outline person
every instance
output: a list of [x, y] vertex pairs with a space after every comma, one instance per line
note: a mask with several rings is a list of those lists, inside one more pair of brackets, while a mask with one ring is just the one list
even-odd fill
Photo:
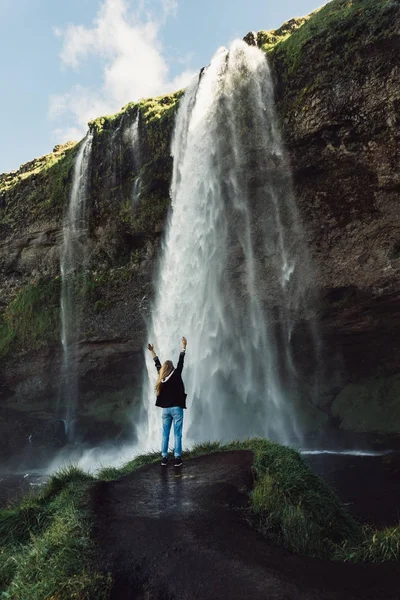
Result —
[[158, 379], [155, 387], [156, 395], [156, 406], [163, 408], [162, 419], [162, 440], [161, 453], [162, 457], [161, 466], [167, 466], [168, 462], [168, 448], [170, 432], [172, 424], [174, 424], [174, 467], [182, 467], [182, 438], [183, 416], [183, 409], [186, 409], [186, 398], [187, 396], [181, 374], [182, 374], [187, 343], [186, 337], [182, 337], [182, 347], [176, 369], [170, 360], [165, 361], [162, 366], [160, 361], [154, 350], [154, 345], [148, 343], [148, 348], [152, 355], [158, 372]]

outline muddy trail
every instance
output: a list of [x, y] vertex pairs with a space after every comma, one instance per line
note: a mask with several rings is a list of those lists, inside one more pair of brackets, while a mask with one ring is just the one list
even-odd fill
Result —
[[101, 569], [112, 573], [114, 582], [112, 600], [144, 599], [149, 600], [326, 600], [330, 599], [389, 600], [399, 598], [400, 565], [396, 563], [377, 565], [361, 565], [343, 564], [297, 556], [273, 545], [250, 526], [247, 519], [248, 491], [252, 486], [252, 454], [249, 450], [214, 454], [189, 460], [178, 470], [171, 466], [148, 465], [117, 481], [96, 483], [91, 494], [90, 505], [95, 517], [95, 537]]

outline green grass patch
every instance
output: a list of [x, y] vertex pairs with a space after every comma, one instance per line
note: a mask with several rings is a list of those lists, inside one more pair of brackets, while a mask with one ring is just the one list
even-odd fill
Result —
[[400, 557], [400, 524], [395, 526], [385, 528], [382, 530], [376, 530], [369, 526], [364, 526], [362, 532], [362, 536], [355, 544], [353, 540], [347, 540], [335, 551], [335, 559], [348, 562], [364, 562], [379, 563], [391, 561], [399, 561]]
[[90, 537], [91, 521], [85, 502], [86, 495], [93, 478], [76, 467], [68, 467], [52, 477], [39, 496], [35, 497], [29, 496], [16, 508], [0, 511], [0, 590], [2, 599], [22, 600], [43, 599], [63, 600], [91, 598], [96, 599], [104, 599], [108, 597], [111, 584], [110, 578], [97, 572], [94, 560], [94, 547]]
[[290, 37], [290, 35], [305, 23], [314, 13], [311, 13], [310, 15], [298, 18], [294, 18], [285, 23], [278, 29], [269, 31], [261, 30], [257, 33], [257, 45], [265, 52], [269, 52], [279, 43], [284, 41]]
[[6, 198], [6, 202], [0, 212], [0, 231], [4, 230], [6, 235], [21, 224], [35, 221], [38, 217], [55, 218], [59, 217], [68, 199], [71, 185], [74, 161], [80, 144], [68, 143], [55, 147], [53, 152], [22, 165], [19, 170], [0, 176], [0, 194]]
[[[300, 26], [288, 31], [283, 31], [281, 35], [276, 37], [276, 42], [267, 39], [263, 46], [266, 51], [270, 53], [272, 57], [280, 57], [286, 65], [289, 74], [294, 72], [302, 64], [309, 49], [312, 50], [313, 73], [315, 77], [316, 64], [322, 61], [325, 65], [325, 71], [327, 78], [335, 66], [340, 67], [339, 71], [342, 77], [354, 61], [363, 46], [388, 37], [396, 33], [397, 27], [395, 16], [399, 14], [398, 2], [393, 0], [333, 0], [304, 19]], [[343, 57], [349, 59], [349, 65], [343, 64]], [[318, 73], [320, 77], [324, 74]]]
[[184, 90], [179, 91], [153, 98], [141, 99], [138, 103], [131, 102], [126, 105], [118, 112], [112, 115], [107, 115], [96, 118], [89, 122], [89, 127], [98, 134], [107, 131], [113, 132], [120, 123], [124, 115], [128, 115], [132, 118], [136, 117], [138, 111], [146, 124], [163, 119], [169, 111], [176, 109], [176, 105], [183, 94]]
[[[91, 537], [92, 521], [85, 502], [92, 484], [97, 480], [109, 481], [118, 479], [135, 471], [145, 465], [160, 462], [159, 452], [152, 452], [137, 457], [120, 468], [103, 468], [95, 478], [75, 467], [69, 467], [55, 474], [37, 497], [28, 496], [16, 507], [0, 511], [0, 590], [2, 599], [29, 600], [36, 598], [64, 600], [72, 598], [108, 598], [112, 583], [110, 576], [97, 572], [94, 543]], [[218, 452], [237, 450], [251, 450], [254, 455], [253, 469], [255, 478], [254, 488], [249, 493], [250, 522], [267, 538], [299, 554], [329, 559], [356, 562], [399, 561], [400, 526], [377, 531], [370, 527], [362, 527], [347, 512], [329, 486], [313, 473], [297, 451], [263, 439], [252, 439], [247, 441], [224, 444], [213, 442], [196, 445], [184, 455], [185, 460]]]

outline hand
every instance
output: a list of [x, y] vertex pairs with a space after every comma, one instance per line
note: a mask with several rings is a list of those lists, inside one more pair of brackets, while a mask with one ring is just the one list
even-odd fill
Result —
[[150, 352], [154, 353], [154, 345], [153, 345], [149, 343], [148, 342], [148, 346], [147, 347]]
[[187, 341], [185, 337], [182, 337], [182, 346], [183, 350], [186, 350], [187, 342]]

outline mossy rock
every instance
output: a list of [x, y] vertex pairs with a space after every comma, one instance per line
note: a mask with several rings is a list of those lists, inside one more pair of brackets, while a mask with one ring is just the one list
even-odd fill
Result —
[[39, 348], [56, 342], [59, 337], [60, 303], [60, 294], [61, 284], [60, 277], [54, 278], [41, 278], [22, 287], [0, 316], [0, 357], [4, 358], [13, 351], [25, 351]]
[[346, 85], [362, 86], [369, 77], [369, 69], [363, 67], [369, 51], [376, 45], [381, 45], [392, 39], [396, 39], [400, 18], [400, 4], [393, 0], [333, 0], [302, 20], [297, 20], [297, 24], [291, 28], [275, 32], [259, 32], [259, 45], [267, 52], [274, 80], [278, 112], [281, 117], [283, 130], [285, 122], [301, 111], [305, 112], [311, 108], [311, 102], [321, 93], [326, 90], [331, 90], [337, 85], [341, 89]]
[[338, 395], [333, 402], [331, 410], [333, 416], [340, 421], [340, 428], [345, 430], [359, 432], [369, 432], [374, 431], [384, 433], [400, 432], [400, 373], [387, 378], [381, 377], [371, 378], [355, 383], [348, 384]]
[[79, 145], [72, 142], [67, 144], [56, 146], [53, 152], [23, 165], [18, 171], [2, 175], [0, 179], [0, 234], [6, 236], [16, 229], [20, 229], [40, 219], [59, 219], [69, 198], [74, 163]]

